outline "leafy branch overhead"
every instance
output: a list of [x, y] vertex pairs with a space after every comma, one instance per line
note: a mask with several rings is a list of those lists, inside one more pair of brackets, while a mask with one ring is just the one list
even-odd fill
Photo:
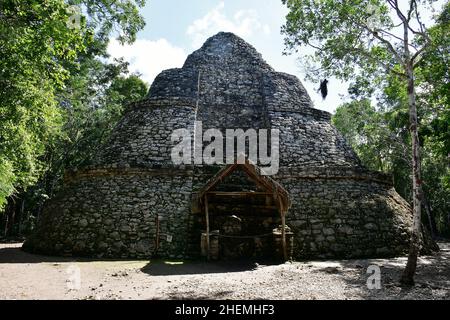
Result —
[[[423, 183], [421, 175], [421, 157], [418, 115], [422, 108], [417, 94], [419, 67], [422, 61], [422, 57], [433, 49], [432, 35], [429, 26], [425, 25], [422, 13], [429, 11], [437, 1], [429, 0], [410, 0], [406, 1], [390, 0], [282, 0], [289, 10], [286, 23], [282, 30], [285, 35], [286, 48], [291, 52], [305, 46], [313, 47], [314, 51], [306, 59], [321, 66], [314, 75], [322, 74], [328, 76], [335, 76], [344, 80], [372, 79], [368, 82], [381, 83], [393, 75], [406, 89], [409, 120], [409, 130], [411, 141], [412, 202], [413, 210], [413, 228], [410, 251], [406, 268], [401, 280], [403, 284], [413, 284], [413, 278], [417, 264], [417, 257], [421, 244], [421, 210], [423, 198]], [[445, 10], [449, 10], [447, 2]]]
[[[145, 1], [111, 0], [92, 1], [88, 0], [5, 0], [0, 2], [0, 51], [2, 55], [0, 65], [0, 208], [5, 202], [7, 197], [36, 183], [48, 169], [47, 154], [64, 132], [67, 125], [67, 112], [79, 102], [67, 100], [68, 94], [82, 88], [95, 78], [95, 69], [86, 74], [83, 82], [79, 82], [83, 65], [92, 64], [102, 65], [101, 69], [111, 69], [106, 62], [101, 62], [97, 57], [107, 57], [106, 49], [110, 36], [116, 36], [121, 42], [131, 42], [135, 40], [137, 32], [145, 26], [144, 21], [139, 12]], [[107, 80], [106, 86], [113, 84], [115, 75]], [[76, 84], [77, 88], [71, 86]]]
[[298, 1], [294, 0], [282, 0], [289, 10], [285, 26], [281, 30], [286, 36], [285, 41], [287, 52], [297, 51], [303, 46], [309, 46], [316, 49], [308, 58], [321, 65], [320, 72], [328, 76], [332, 74], [346, 80], [351, 80], [355, 73], [363, 72], [365, 76], [378, 75], [382, 72], [393, 72], [400, 76], [407, 77], [406, 73], [398, 70], [395, 65], [403, 65], [410, 62], [415, 68], [420, 61], [423, 53], [430, 46], [431, 42], [429, 31], [425, 28], [420, 9], [432, 5], [427, 1], [409, 1], [409, 6], [404, 8], [406, 1], [399, 2], [395, 0], [386, 1], [372, 0], [351, 0], [347, 1], [313, 0]]

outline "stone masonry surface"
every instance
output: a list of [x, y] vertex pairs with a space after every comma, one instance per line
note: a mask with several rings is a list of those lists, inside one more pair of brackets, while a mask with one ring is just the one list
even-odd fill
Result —
[[[200, 234], [203, 227], [201, 218], [192, 212], [192, 200], [195, 193], [221, 168], [217, 166], [173, 165], [170, 155], [173, 145], [171, 135], [174, 129], [185, 128], [194, 133], [196, 121], [202, 121], [204, 131], [209, 128], [280, 129], [280, 170], [274, 177], [289, 193], [292, 203], [287, 215], [287, 224], [294, 233], [294, 257], [298, 259], [307, 258], [337, 258], [388, 256], [403, 254], [407, 251], [412, 219], [410, 206], [394, 190], [389, 176], [366, 170], [356, 155], [340, 134], [330, 123], [330, 114], [313, 108], [310, 97], [299, 80], [294, 76], [274, 71], [254, 48], [234, 34], [222, 32], [207, 40], [201, 48], [190, 55], [182, 68], [163, 71], [154, 81], [145, 100], [130, 105], [108, 141], [99, 152], [94, 165], [66, 173], [65, 186], [58, 195], [47, 203], [34, 234], [27, 239], [24, 246], [26, 250], [50, 254], [124, 258], [148, 258], [158, 256], [179, 258], [196, 257], [200, 254]], [[432, 242], [424, 242], [424, 252], [432, 248]], [[233, 183], [242, 190], [247, 188], [245, 183]], [[157, 228], [160, 241], [156, 248]]]

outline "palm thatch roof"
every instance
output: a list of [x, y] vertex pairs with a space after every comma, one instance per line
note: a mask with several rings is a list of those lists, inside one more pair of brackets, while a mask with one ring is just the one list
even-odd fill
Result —
[[287, 212], [291, 205], [289, 194], [284, 187], [283, 187], [276, 181], [268, 175], [263, 175], [261, 169], [256, 165], [246, 160], [246, 162], [242, 164], [237, 163], [228, 165], [219, 170], [213, 177], [209, 179], [205, 185], [197, 194], [194, 198], [194, 207], [201, 208], [205, 197], [207, 193], [214, 189], [215, 186], [219, 184], [228, 176], [235, 171], [239, 169], [246, 173], [249, 178], [259, 187], [268, 193], [271, 193], [279, 205], [280, 212], [284, 214]]

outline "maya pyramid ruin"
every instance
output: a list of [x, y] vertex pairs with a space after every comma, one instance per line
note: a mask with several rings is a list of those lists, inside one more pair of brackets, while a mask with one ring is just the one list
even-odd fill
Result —
[[[294, 76], [274, 71], [253, 47], [234, 34], [221, 32], [207, 40], [201, 48], [189, 55], [182, 68], [165, 70], [158, 75], [143, 101], [129, 105], [106, 145], [102, 146], [92, 166], [66, 173], [64, 187], [46, 206], [35, 231], [24, 243], [25, 250], [47, 254], [126, 258], [150, 258], [155, 256], [177, 258], [198, 257], [205, 254], [205, 241], [212, 257], [218, 259], [269, 256], [280, 252], [280, 225], [285, 225], [284, 235], [289, 255], [296, 259], [309, 258], [338, 258], [391, 256], [405, 253], [409, 246], [412, 217], [410, 205], [395, 192], [390, 176], [367, 170], [339, 132], [331, 125], [331, 114], [314, 108], [311, 99], [300, 81]], [[275, 175], [263, 176], [257, 165], [248, 163], [235, 165], [174, 164], [170, 157], [174, 144], [170, 137], [174, 130], [183, 128], [205, 132], [208, 128], [279, 129], [279, 170]], [[202, 124], [201, 130], [195, 127], [200, 120]]]

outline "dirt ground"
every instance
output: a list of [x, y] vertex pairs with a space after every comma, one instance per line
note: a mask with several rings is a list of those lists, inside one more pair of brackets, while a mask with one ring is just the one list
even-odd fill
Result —
[[[398, 285], [398, 280], [407, 258], [330, 261], [289, 262], [277, 265], [268, 265], [253, 263], [215, 263], [176, 261], [106, 261], [42, 256], [25, 253], [20, 249], [22, 243], [0, 244], [0, 299], [450, 299], [450, 243], [440, 243], [441, 251], [433, 256], [420, 257], [415, 288], [403, 288]], [[379, 266], [381, 271], [381, 289], [368, 289], [367, 282], [369, 275], [366, 271], [370, 265]]]

